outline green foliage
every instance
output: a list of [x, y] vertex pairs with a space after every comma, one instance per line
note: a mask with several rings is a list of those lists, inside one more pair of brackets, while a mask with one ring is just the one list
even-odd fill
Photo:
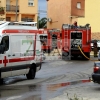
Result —
[[40, 18], [39, 16], [37, 22], [38, 20], [38, 28], [47, 28], [47, 18], [45, 18], [45, 17], [40, 19]]
[[78, 98], [76, 94], [74, 94], [74, 97], [69, 97], [68, 92], [67, 94], [68, 100], [83, 100], [83, 98], [79, 99], [81, 98]]
[[0, 11], [4, 11], [4, 7], [0, 7]]

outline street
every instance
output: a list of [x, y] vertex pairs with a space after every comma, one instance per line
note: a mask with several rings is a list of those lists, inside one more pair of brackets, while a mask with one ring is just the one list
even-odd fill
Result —
[[[81, 83], [80, 80], [89, 80], [89, 76], [90, 78], [93, 70], [93, 61], [79, 60], [64, 61], [60, 59], [57, 59], [59, 60], [45, 62], [42, 64], [42, 68], [38, 73], [37, 71], [36, 78], [33, 80], [27, 80], [25, 75], [24, 77], [24, 75], [12, 77], [6, 78], [4, 80], [4, 84], [0, 86], [0, 100], [50, 100], [48, 99], [55, 100], [68, 100], [67, 95], [68, 92], [69, 96], [73, 97], [75, 93], [78, 97], [88, 98], [88, 100], [92, 100], [89, 98], [95, 98], [93, 94], [95, 91], [98, 98], [99, 96], [99, 89], [100, 89], [98, 84], [94, 84], [93, 82], [89, 82]], [[68, 84], [68, 82], [73, 82], [73, 84]], [[89, 95], [87, 94], [88, 92], [89, 94]]]

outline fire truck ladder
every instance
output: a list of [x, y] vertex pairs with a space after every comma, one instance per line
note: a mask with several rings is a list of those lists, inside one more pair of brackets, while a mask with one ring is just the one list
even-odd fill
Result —
[[[68, 50], [68, 40], [69, 42], [68, 37], [68, 30], [64, 29], [64, 36], [65, 40], [64, 38], [65, 48], [64, 46], [65, 50]], [[66, 54], [67, 58], [67, 59], [71, 60], [71, 50], [70, 52], [71, 49], [69, 51], [69, 53]], [[71, 46], [69, 47], [71, 48]]]

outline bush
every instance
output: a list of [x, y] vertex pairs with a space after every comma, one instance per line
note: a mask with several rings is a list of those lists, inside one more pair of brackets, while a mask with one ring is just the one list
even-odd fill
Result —
[[78, 98], [76, 94], [74, 94], [74, 97], [69, 97], [68, 92], [67, 94], [68, 100], [83, 100], [83, 98]]

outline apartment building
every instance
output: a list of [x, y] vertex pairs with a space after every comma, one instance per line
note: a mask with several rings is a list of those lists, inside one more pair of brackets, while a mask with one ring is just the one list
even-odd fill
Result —
[[32, 21], [36, 21], [37, 23], [38, 9], [38, 0], [0, 0], [0, 20], [13, 21], [28, 21], [28, 22]]
[[47, 15], [48, 19], [47, 26], [49, 29], [52, 28], [56, 28], [61, 29], [63, 23], [64, 24], [71, 24], [75, 21], [77, 21], [77, 18], [84, 17], [85, 11], [85, 0], [47, 0]]
[[84, 18], [78, 18], [78, 24], [85, 25], [83, 24], [89, 23], [91, 27], [92, 35], [92, 39], [96, 39], [100, 40], [100, 0], [85, 0], [85, 14]]

